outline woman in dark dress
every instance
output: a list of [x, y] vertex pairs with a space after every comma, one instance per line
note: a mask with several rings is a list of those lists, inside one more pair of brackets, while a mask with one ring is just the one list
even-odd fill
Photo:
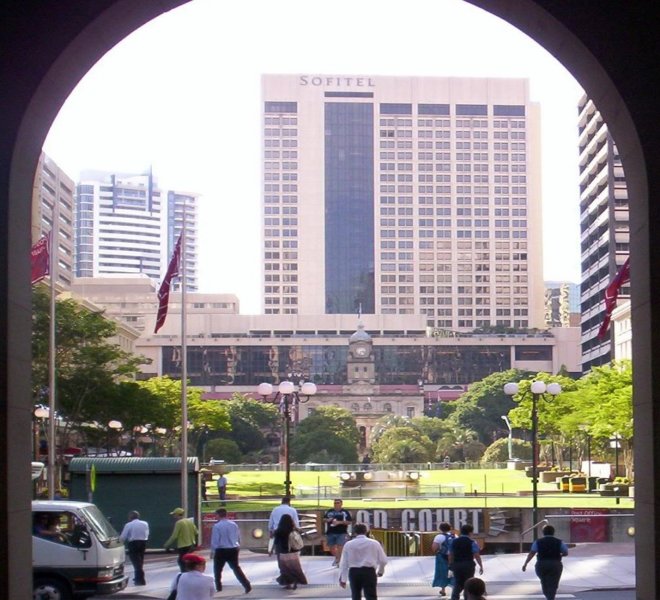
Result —
[[289, 514], [284, 514], [280, 519], [278, 526], [274, 533], [274, 551], [277, 555], [280, 575], [277, 579], [278, 583], [288, 589], [296, 589], [298, 584], [307, 584], [307, 580], [301, 566], [298, 552], [289, 549], [289, 534], [296, 529], [292, 518]]

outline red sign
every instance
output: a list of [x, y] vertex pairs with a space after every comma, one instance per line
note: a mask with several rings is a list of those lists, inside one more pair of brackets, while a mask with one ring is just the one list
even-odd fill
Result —
[[571, 512], [572, 517], [570, 523], [571, 543], [594, 542], [609, 542], [607, 518], [602, 516], [609, 514], [609, 510], [585, 509], [572, 509]]

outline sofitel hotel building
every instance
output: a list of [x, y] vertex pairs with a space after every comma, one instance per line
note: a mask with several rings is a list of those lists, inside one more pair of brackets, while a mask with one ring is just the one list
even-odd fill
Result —
[[523, 329], [544, 327], [539, 149], [539, 106], [530, 101], [527, 79], [426, 78], [303, 74], [299, 75], [263, 75], [263, 298], [265, 314], [339, 314], [424, 315], [427, 326], [461, 332], [491, 326]]

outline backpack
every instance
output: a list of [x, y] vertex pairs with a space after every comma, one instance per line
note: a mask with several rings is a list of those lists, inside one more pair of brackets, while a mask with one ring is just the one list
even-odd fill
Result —
[[443, 533], [445, 537], [439, 548], [438, 553], [447, 556], [449, 553], [449, 545], [451, 540], [455, 539], [456, 535], [451, 532]]

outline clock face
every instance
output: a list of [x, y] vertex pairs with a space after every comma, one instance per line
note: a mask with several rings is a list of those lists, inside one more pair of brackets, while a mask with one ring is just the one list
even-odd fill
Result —
[[365, 346], [358, 346], [355, 351], [357, 356], [363, 357], [367, 355], [368, 350], [367, 349]]

